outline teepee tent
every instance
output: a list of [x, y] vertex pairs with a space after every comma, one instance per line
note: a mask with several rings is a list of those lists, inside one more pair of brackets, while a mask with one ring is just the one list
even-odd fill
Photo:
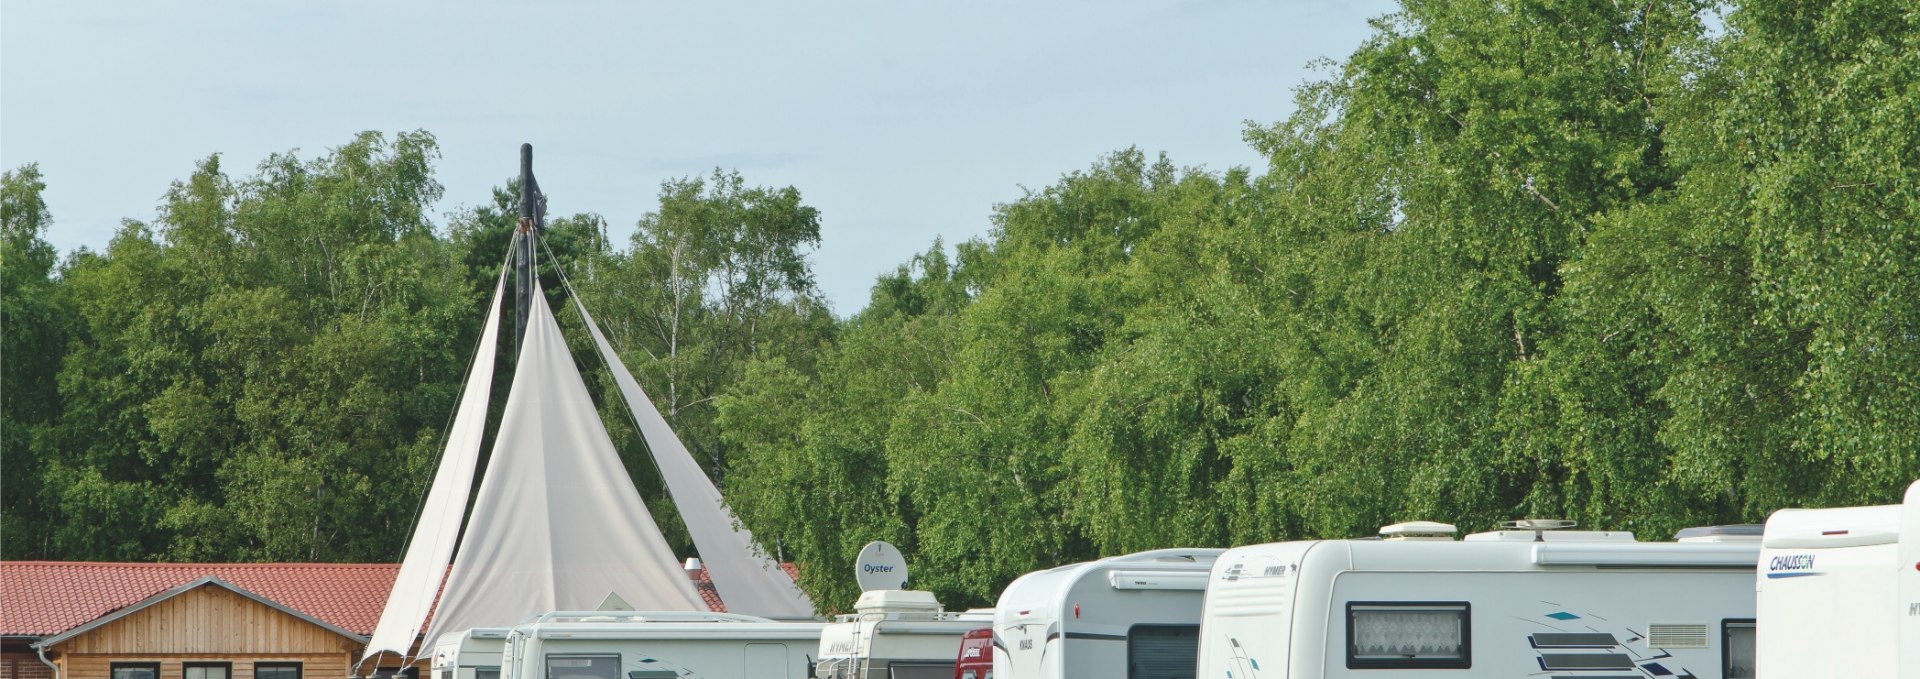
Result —
[[[549, 610], [590, 610], [614, 599], [641, 610], [706, 611], [632, 483], [601, 421], [556, 320], [527, 263], [516, 276], [532, 290], [521, 300], [526, 313], [516, 366], [492, 452], [469, 517], [462, 522], [484, 431], [505, 274], [495, 288], [495, 296], [442, 458], [393, 589], [364, 657], [386, 652], [405, 656], [425, 621], [427, 645], [445, 631], [508, 626]], [[716, 587], [731, 612], [781, 619], [812, 619], [813, 606], [785, 573], [754, 548], [750, 533], [735, 520], [710, 481], [623, 364], [575, 294], [574, 302], [647, 444]], [[533, 252], [538, 233], [524, 217], [514, 247]], [[529, 149], [523, 147], [523, 186], [532, 187]], [[537, 195], [522, 201], [537, 205]]]
[[506, 276], [503, 269], [494, 289], [490, 309], [441, 459], [407, 551], [365, 657], [371, 658], [383, 651], [405, 655], [424, 621], [428, 618], [456, 546], [485, 430], [488, 399], [497, 349], [501, 297]]
[[736, 520], [726, 508], [721, 495], [615, 353], [576, 294], [574, 301], [600, 352], [607, 363], [658, 466], [721, 599], [727, 603], [729, 611], [777, 619], [810, 619], [815, 615], [811, 602], [777, 564], [756, 551], [749, 531]]
[[704, 606], [633, 485], [601, 421], [541, 291], [536, 287], [521, 354], [495, 445], [495, 455], [485, 475], [427, 638], [444, 631], [510, 624], [542, 611], [592, 609], [611, 594], [644, 610], [703, 610]]

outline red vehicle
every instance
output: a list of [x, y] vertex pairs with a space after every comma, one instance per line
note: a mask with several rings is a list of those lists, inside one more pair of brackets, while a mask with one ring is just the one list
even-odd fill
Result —
[[985, 628], [968, 631], [962, 637], [955, 666], [954, 679], [993, 679], [992, 628]]

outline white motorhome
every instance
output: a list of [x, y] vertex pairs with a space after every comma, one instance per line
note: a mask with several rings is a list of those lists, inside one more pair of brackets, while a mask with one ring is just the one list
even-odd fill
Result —
[[841, 616], [821, 632], [816, 679], [952, 679], [961, 637], [969, 631], [987, 628], [993, 623], [991, 613], [975, 611], [963, 613], [944, 611], [930, 592], [907, 590], [876, 590], [864, 592], [856, 604], [856, 613]]
[[1427, 522], [1389, 525], [1377, 539], [1299, 541], [1238, 547], [1219, 556], [1209, 576], [1197, 677], [1243, 679], [1350, 677], [1413, 679], [1472, 676], [1607, 679], [1683, 677], [1730, 679], [1752, 677], [1755, 609], [1752, 580], [1760, 546], [1755, 526], [1688, 530], [1679, 542], [1637, 542], [1631, 533], [1564, 530], [1571, 522], [1510, 521], [1509, 529], [1453, 538], [1454, 526]]
[[501, 658], [509, 628], [476, 628], [442, 635], [434, 648], [430, 663], [431, 679], [501, 679]]
[[1193, 676], [1204, 592], [1210, 570], [1222, 549], [1163, 549], [1068, 565], [1024, 575], [1010, 583], [999, 598], [994, 614], [993, 675], [996, 679], [1085, 678], [1175, 679]]
[[781, 622], [751, 616], [697, 613], [586, 613], [551, 613], [510, 629], [501, 658], [504, 679], [804, 679], [825, 623]]
[[1878, 677], [1920, 679], [1920, 481], [1909, 486], [1902, 505], [1824, 509], [1788, 509], [1775, 512], [1766, 523], [1757, 582], [1759, 626], [1759, 665], [1761, 678]]

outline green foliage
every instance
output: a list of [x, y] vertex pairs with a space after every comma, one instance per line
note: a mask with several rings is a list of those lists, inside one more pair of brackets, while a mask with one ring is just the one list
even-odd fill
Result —
[[42, 196], [46, 186], [36, 164], [0, 174], [0, 516], [5, 516], [5, 530], [0, 532], [0, 554], [36, 553], [46, 549], [53, 510], [46, 504], [49, 499], [40, 492], [46, 471], [36, 464], [32, 451], [47, 434], [61, 407], [54, 379], [69, 329], [55, 272], [56, 252], [44, 238], [52, 219]]
[[[836, 323], [815, 290], [807, 254], [819, 241], [819, 217], [794, 188], [751, 187], [739, 174], [715, 170], [710, 176], [674, 179], [661, 184], [658, 210], [642, 217], [625, 251], [598, 248], [564, 265], [594, 316], [658, 408], [717, 484], [730, 490], [727, 474], [734, 441], [715, 424], [717, 399], [742, 380], [753, 361], [773, 361], [809, 373], [818, 347], [831, 341]], [[604, 416], [631, 472], [647, 497], [665, 498], [664, 487], [609, 380], [604, 383]], [[688, 553], [692, 546], [671, 503], [657, 500], [649, 505], [675, 549]], [[780, 554], [780, 542], [767, 532], [769, 552]], [[560, 249], [564, 228], [548, 237]], [[599, 366], [598, 355], [577, 362], [584, 366]]]
[[[1185, 171], [1124, 151], [997, 210], [991, 238], [966, 244], [952, 273], [940, 247], [876, 283], [872, 302], [817, 364], [816, 379], [784, 364], [757, 365], [721, 405], [723, 436], [739, 437], [735, 506], [787, 536], [828, 533], [793, 552], [807, 569], [825, 565], [836, 588], [853, 544], [886, 537], [912, 554], [921, 582], [951, 604], [987, 603], [1010, 577], [1041, 566], [1146, 548], [1365, 535], [1388, 521], [1437, 517], [1476, 531], [1514, 517], [1548, 515], [1660, 537], [1689, 524], [1757, 521], [1779, 506], [1883, 503], [1920, 474], [1915, 438], [1915, 229], [1916, 104], [1915, 13], [1895, 2], [1734, 3], [1721, 36], [1707, 35], [1704, 2], [1615, 3], [1428, 1], [1376, 21], [1375, 37], [1300, 93], [1295, 116], [1246, 134], [1269, 161], [1265, 173]], [[850, 409], [828, 405], [871, 382], [885, 398]]]
[[[1365, 535], [1389, 521], [1437, 518], [1477, 531], [1518, 516], [1555, 516], [1659, 538], [1684, 525], [1759, 521], [1777, 507], [1885, 503], [1920, 471], [1920, 88], [1920, 13], [1894, 0], [1596, 3], [1555, 0], [1407, 0], [1360, 49], [1300, 90], [1292, 117], [1245, 132], [1266, 167], [1212, 172], [1125, 150], [995, 209], [990, 234], [950, 248], [941, 242], [877, 279], [865, 310], [837, 321], [817, 298], [807, 254], [820, 242], [820, 215], [792, 188], [755, 187], [728, 171], [670, 181], [623, 251], [594, 214], [553, 219], [546, 238], [561, 266], [543, 281], [557, 301], [564, 271], [653, 398], [770, 553], [800, 563], [803, 586], [829, 610], [852, 603], [851, 558], [864, 542], [885, 538], [908, 552], [919, 581], [952, 608], [989, 603], [1009, 579], [1041, 567], [1142, 549]], [[393, 559], [403, 543], [518, 211], [512, 183], [437, 234], [424, 215], [435, 197], [432, 137], [365, 135], [315, 160], [279, 154], [236, 182], [211, 157], [171, 190], [156, 224], [127, 223], [106, 251], [54, 259], [37, 167], [7, 173], [0, 188], [0, 321], [6, 358], [0, 415], [7, 558]], [[574, 341], [630, 470], [648, 498], [661, 498], [658, 478], [582, 338]], [[678, 548], [689, 547], [666, 501], [651, 503]]]
[[71, 257], [59, 276], [60, 293], [76, 327], [48, 386], [56, 388], [59, 413], [28, 455], [9, 456], [46, 471], [37, 495], [63, 526], [40, 545], [9, 548], [8, 557], [326, 560], [381, 560], [396, 556], [416, 503], [415, 492], [374, 492], [375, 481], [421, 478], [438, 452], [435, 443], [478, 321], [462, 273], [423, 215], [441, 191], [430, 175], [435, 142], [425, 133], [404, 133], [390, 140], [371, 132], [312, 161], [284, 153], [268, 158], [254, 177], [235, 183], [212, 156], [168, 193], [156, 228], [129, 221], [104, 253]]

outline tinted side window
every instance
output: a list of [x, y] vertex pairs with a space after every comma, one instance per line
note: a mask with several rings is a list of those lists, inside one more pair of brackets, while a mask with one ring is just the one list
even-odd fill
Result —
[[1128, 631], [1128, 679], [1182, 679], [1193, 676], [1196, 670], [1199, 630], [1198, 625], [1135, 625]]

